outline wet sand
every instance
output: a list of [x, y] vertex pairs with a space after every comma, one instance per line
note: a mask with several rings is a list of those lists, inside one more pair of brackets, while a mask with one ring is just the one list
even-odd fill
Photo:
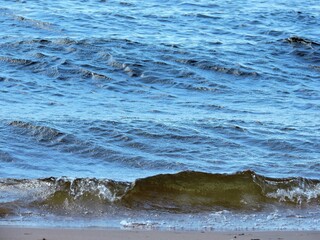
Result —
[[135, 230], [92, 229], [94, 228], [76, 229], [48, 228], [36, 228], [10, 227], [0, 226], [0, 240], [92, 240], [104, 239], [113, 240], [145, 240], [149, 239], [166, 240], [170, 239], [175, 240], [229, 240], [233, 239], [240, 240], [306, 240], [320, 240], [320, 231], [255, 231], [215, 232], [186, 231], [184, 232], [179, 231]]

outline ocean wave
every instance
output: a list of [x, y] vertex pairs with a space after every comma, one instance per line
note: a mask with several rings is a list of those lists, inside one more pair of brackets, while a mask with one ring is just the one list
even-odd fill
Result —
[[11, 64], [27, 66], [33, 65], [38, 63], [37, 62], [27, 59], [23, 59], [8, 57], [0, 56], [0, 62], [3, 62]]
[[21, 16], [13, 15], [14, 19], [20, 22], [28, 23], [29, 24], [35, 27], [42, 29], [51, 30], [54, 25], [48, 22], [41, 21], [29, 18], [28, 18]]
[[291, 37], [284, 39], [284, 41], [292, 44], [298, 44], [315, 45], [320, 46], [320, 43], [314, 42], [316, 41], [309, 40], [309, 39], [297, 36], [292, 36], [294, 37]]
[[316, 69], [314, 70], [320, 71], [320, 66], [311, 66], [311, 68]]
[[15, 26], [14, 27], [26, 25], [26, 26], [31, 27], [35, 29], [39, 29], [49, 31], [56, 31], [57, 29], [57, 25], [46, 21], [43, 21], [15, 14], [11, 9], [5, 8], [1, 8], [0, 10], [0, 14], [6, 17], [9, 21], [14, 21], [18, 23], [11, 23], [11, 26]]
[[[129, 49], [133, 47], [137, 47], [142, 44], [126, 39], [83, 39], [78, 40], [70, 38], [44, 39], [37, 38], [33, 39], [29, 39], [16, 42], [7, 42], [0, 45], [9, 51], [19, 52], [23, 49], [32, 49], [31, 53], [28, 57], [32, 59], [21, 59], [4, 56], [0, 56], [0, 61], [13, 64], [27, 66], [34, 73], [42, 74], [62, 80], [72, 79], [76, 78], [85, 79], [89, 78], [113, 80], [113, 78], [106, 75], [107, 73], [120, 72], [131, 77], [140, 77], [143, 72], [143, 66], [138, 59], [132, 59], [128, 56], [124, 57], [126, 58], [113, 56], [113, 50], [118, 48]], [[72, 54], [74, 59], [66, 58], [66, 54]]]
[[[106, 38], [83, 39], [61, 38], [52, 39], [40, 38], [28, 39], [16, 42], [9, 42], [1, 44], [9, 51], [20, 52], [21, 50], [32, 49], [31, 53], [28, 60], [20, 59], [12, 59], [8, 57], [1, 57], [0, 61], [22, 65], [26, 66], [30, 70], [32, 74], [39, 74], [44, 75], [61, 80], [86, 79], [115, 80], [121, 77], [139, 78], [139, 81], [149, 84], [159, 84], [170, 85], [178, 88], [201, 92], [213, 92], [220, 91], [219, 87], [208, 85], [207, 79], [203, 79], [198, 70], [203, 70], [217, 72], [235, 76], [250, 77], [254, 77], [260, 74], [254, 69], [232, 63], [226, 63], [222, 62], [218, 59], [206, 60], [205, 56], [191, 54], [173, 47], [170, 45], [161, 44], [154, 49], [154, 46], [126, 39]], [[108, 83], [103, 83], [95, 86], [111, 89]], [[124, 87], [117, 84], [117, 91], [121, 91]], [[126, 54], [121, 53], [125, 50]]]
[[197, 67], [204, 70], [214, 71], [237, 76], [259, 76], [259, 73], [255, 71], [247, 70], [242, 70], [241, 67], [237, 68], [235, 68], [227, 66], [223, 66], [215, 64], [209, 61], [192, 59], [175, 59], [176, 62], [192, 66]]
[[247, 210], [261, 209], [265, 204], [277, 202], [283, 202], [296, 205], [306, 204], [320, 201], [320, 181], [299, 178], [277, 179], [268, 178], [257, 174], [251, 171], [240, 172], [233, 174], [214, 174], [199, 172], [187, 172], [189, 171], [175, 174], [165, 174], [137, 180], [131, 189], [123, 196], [122, 200], [131, 207], [146, 208], [156, 208], [181, 211], [206, 210], [218, 207], [230, 209], [249, 209]]
[[82, 178], [70, 179], [65, 177], [59, 178], [52, 177], [43, 179], [0, 179], [1, 202], [0, 207], [2, 213], [10, 212], [5, 206], [12, 202], [16, 204], [25, 205], [48, 210], [70, 212], [76, 209], [81, 212], [85, 207], [86, 211], [90, 210], [90, 205], [93, 209], [97, 205], [117, 208], [122, 207], [129, 209], [157, 210], [175, 212], [197, 212], [219, 209], [258, 211], [269, 205], [285, 204], [286, 206], [297, 207], [320, 204], [320, 180], [301, 178], [269, 178], [251, 171], [245, 171], [232, 174], [215, 174], [191, 171], [185, 171], [174, 174], [162, 174], [144, 178], [131, 182], [116, 181], [108, 179]]
[[22, 121], [13, 121], [8, 124], [11, 126], [24, 130], [24, 133], [29, 135], [32, 136], [36, 137], [39, 142], [48, 142], [50, 141], [65, 142], [65, 136], [67, 135], [53, 128], [42, 126], [34, 125], [30, 123]]
[[[140, 155], [135, 155], [130, 153], [126, 153], [113, 148], [110, 144], [99, 145], [93, 141], [80, 138], [73, 134], [63, 132], [51, 127], [38, 125], [34, 123], [19, 121], [11, 121], [9, 124], [17, 134], [24, 136], [28, 136], [36, 141], [35, 142], [49, 148], [52, 148], [62, 152], [69, 153], [82, 158], [89, 158], [104, 161], [102, 162], [116, 163], [140, 169], [177, 169], [185, 166], [185, 164], [177, 162], [171, 162], [160, 160], [151, 161]], [[145, 145], [130, 138], [126, 135], [113, 129], [109, 129], [109, 126], [106, 126], [106, 129], [95, 129], [102, 135], [108, 134], [112, 142], [119, 142], [132, 149], [137, 149], [144, 148]], [[166, 136], [173, 139], [181, 139], [188, 138], [188, 136], [170, 135]], [[94, 128], [91, 128], [91, 132], [95, 130]], [[116, 124], [115, 122], [110, 124]]]
[[8, 162], [6, 163], [10, 162], [13, 162], [15, 159], [8, 153], [1, 150], [0, 151], [0, 162]]
[[308, 62], [309, 62], [309, 67], [311, 68], [320, 64], [320, 43], [317, 42], [306, 38], [295, 36], [294, 37], [290, 37], [284, 40], [286, 42], [291, 44], [292, 45], [292, 49], [291, 54], [300, 58]]

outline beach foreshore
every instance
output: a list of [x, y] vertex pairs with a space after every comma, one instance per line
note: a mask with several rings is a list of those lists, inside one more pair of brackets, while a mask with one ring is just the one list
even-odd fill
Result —
[[199, 231], [169, 231], [147, 230], [136, 230], [132, 229], [128, 230], [124, 230], [87, 228], [76, 229], [56, 228], [47, 228], [13, 227], [0, 226], [0, 240], [62, 240], [60, 239], [69, 240], [97, 240], [101, 239], [116, 240], [121, 240], [125, 239], [130, 240], [145, 240], [149, 239], [164, 240], [213, 240], [232, 240], [230, 239], [242, 240], [316, 240], [320, 239], [320, 231], [231, 231], [227, 232], [213, 231], [209, 232]]

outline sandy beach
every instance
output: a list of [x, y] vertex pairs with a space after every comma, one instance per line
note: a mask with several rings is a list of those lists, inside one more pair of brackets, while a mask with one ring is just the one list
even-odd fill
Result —
[[149, 239], [166, 240], [170, 239], [177, 240], [194, 240], [198, 239], [209, 240], [228, 240], [232, 239], [243, 240], [300, 240], [316, 240], [320, 239], [320, 231], [257, 231], [249, 232], [251, 231], [219, 232], [208, 232], [192, 231], [188, 232], [174, 231], [157, 231], [153, 230], [149, 231], [137, 230], [123, 230], [101, 229], [72, 229], [50, 228], [36, 228], [14, 227], [10, 227], [0, 226], [0, 240], [60, 240], [64, 239], [77, 240], [96, 240], [100, 239], [121, 240], [125, 239], [132, 240], [144, 240]]

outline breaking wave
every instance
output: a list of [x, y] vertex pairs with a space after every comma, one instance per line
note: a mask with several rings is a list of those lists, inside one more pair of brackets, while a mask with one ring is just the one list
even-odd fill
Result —
[[138, 179], [133, 182], [124, 182], [107, 179], [84, 178], [70, 179], [65, 177], [59, 178], [52, 177], [43, 179], [0, 179], [0, 217], [14, 213], [18, 208], [29, 207], [60, 213], [95, 213], [99, 208], [99, 212], [117, 208], [123, 208], [135, 210], [155, 210], [175, 212], [197, 212], [221, 209], [258, 211], [269, 205], [285, 204], [290, 207], [299, 207], [320, 204], [320, 181], [303, 178], [270, 178], [257, 174], [252, 171], [245, 171], [232, 174], [215, 174], [191, 171], [185, 171], [174, 174], [164, 174]]

